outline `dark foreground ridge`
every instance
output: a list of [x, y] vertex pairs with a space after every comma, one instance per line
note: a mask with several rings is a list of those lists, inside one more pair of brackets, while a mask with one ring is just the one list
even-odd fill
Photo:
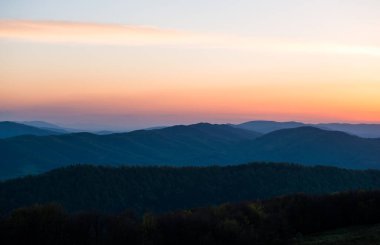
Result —
[[220, 167], [216, 166], [210, 167], [121, 167], [117, 168], [85, 165], [66, 167], [36, 176], [7, 181], [0, 184], [0, 211], [5, 214], [12, 209], [35, 204], [41, 204], [53, 202], [58, 203], [71, 212], [86, 210], [98, 210], [104, 212], [119, 212], [125, 210], [130, 210], [139, 214], [147, 212], [165, 212], [175, 210], [221, 204], [227, 202], [237, 202], [267, 198], [295, 193], [320, 194], [362, 189], [367, 190], [380, 189], [380, 171], [370, 170], [363, 171], [342, 169], [321, 166], [315, 167], [307, 167], [298, 165], [282, 164], [253, 163], [244, 165]]
[[[0, 244], [83, 244], [112, 244], [149, 245], [205, 244], [209, 245], [240, 244], [308, 244], [308, 235], [335, 229], [356, 226], [369, 225], [380, 223], [380, 191], [374, 191], [366, 192], [360, 191], [321, 196], [294, 195], [276, 198], [264, 201], [248, 202], [185, 210], [156, 215], [147, 213], [140, 218], [128, 212], [116, 214], [105, 214], [94, 212], [84, 212], [72, 214], [67, 213], [59, 206], [53, 204], [47, 205], [40, 205], [14, 210], [12, 214], [0, 219]], [[371, 236], [371, 244], [380, 244], [379, 236]], [[361, 244], [357, 237], [354, 244]], [[368, 237], [361, 238], [367, 241]], [[303, 242], [306, 235], [306, 243]], [[351, 240], [348, 236], [346, 241]]]
[[335, 230], [330, 230], [326, 232], [318, 233], [303, 237], [297, 241], [296, 245], [360, 245], [375, 245], [380, 244], [380, 224], [375, 225], [362, 225], [344, 228], [340, 228]]

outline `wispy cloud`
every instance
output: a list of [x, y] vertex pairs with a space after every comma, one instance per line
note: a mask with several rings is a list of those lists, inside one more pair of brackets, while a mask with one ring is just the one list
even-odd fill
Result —
[[234, 49], [261, 52], [287, 52], [310, 53], [335, 54], [380, 56], [380, 47], [376, 46], [354, 45], [326, 42], [313, 42], [262, 38], [220, 34], [198, 33], [185, 31], [165, 29], [147, 26], [110, 24], [84, 23], [60, 21], [39, 21], [17, 20], [0, 20], [0, 39], [35, 42], [107, 45], [150, 46], [178, 46], [212, 48]]
[[59, 21], [33, 21], [11, 20], [0, 20], [0, 37], [15, 40], [39, 42], [73, 43], [123, 45], [149, 45], [172, 44], [177, 43], [184, 44], [188, 34], [173, 30], [166, 30], [152, 27], [144, 26], [109, 24], [87, 23], [83, 23]]

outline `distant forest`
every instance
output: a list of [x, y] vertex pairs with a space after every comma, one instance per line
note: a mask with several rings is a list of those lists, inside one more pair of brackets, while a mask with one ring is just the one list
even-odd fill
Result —
[[44, 174], [7, 181], [0, 183], [0, 214], [6, 214], [16, 208], [38, 204], [44, 204], [53, 202], [62, 205], [67, 211], [72, 212], [91, 210], [111, 213], [129, 210], [139, 215], [148, 212], [158, 213], [225, 203], [256, 200], [297, 193], [316, 194], [323, 194], [353, 190], [372, 190], [380, 188], [380, 171], [372, 170], [351, 170], [320, 166], [310, 167], [288, 164], [254, 163], [234, 166], [187, 167], [107, 167], [84, 165], [66, 167], [48, 172]]
[[[276, 198], [264, 201], [246, 202], [235, 204], [226, 204], [195, 209], [189, 209], [156, 215], [148, 213], [142, 216], [137, 216], [129, 212], [124, 212], [116, 214], [107, 214], [96, 212], [88, 212], [68, 213], [60, 206], [55, 204], [39, 205], [18, 209], [0, 219], [0, 244], [56, 244], [93, 244], [166, 245], [191, 245], [198, 244], [217, 245], [232, 244], [236, 245], [245, 244], [303, 244], [303, 236], [333, 229], [362, 225], [368, 225], [380, 223], [380, 191], [359, 191], [335, 194], [324, 196], [308, 196], [300, 194]], [[377, 240], [370, 244], [379, 244]]]

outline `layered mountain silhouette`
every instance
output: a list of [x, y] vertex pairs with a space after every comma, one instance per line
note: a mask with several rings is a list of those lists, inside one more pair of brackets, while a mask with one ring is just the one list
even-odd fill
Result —
[[53, 135], [45, 137], [29, 136], [23, 136], [0, 140], [0, 178], [6, 178], [39, 172], [70, 164], [83, 163], [100, 164], [121, 165], [125, 164], [136, 165], [191, 165], [198, 166], [202, 165], [236, 163], [247, 161], [241, 158], [240, 154], [236, 149], [239, 143], [257, 138], [261, 134], [241, 129], [237, 129], [227, 125], [213, 125], [204, 123], [187, 126], [176, 126], [154, 130], [139, 130], [127, 133], [104, 135], [97, 135], [89, 133], [80, 133], [60, 135]]
[[[287, 122], [268, 121], [256, 120], [234, 125], [235, 124], [228, 124], [231, 126], [264, 134], [272, 132], [277, 130], [294, 128], [306, 126], [311, 126], [326, 130], [339, 131], [366, 138], [380, 138], [380, 124], [359, 124], [337, 123], [330, 123], [308, 124], [300, 122], [291, 121]], [[96, 130], [98, 131], [91, 130], [68, 128], [62, 127], [48, 122], [40, 121], [34, 121], [12, 122], [7, 121], [6, 123], [14, 123], [20, 125], [25, 125], [49, 131], [52, 131], [58, 134], [88, 132], [102, 135], [116, 133], [120, 133], [123, 131], [117, 130], [118, 131], [108, 130]], [[7, 137], [12, 137], [22, 135], [41, 135], [34, 131], [25, 131], [25, 133], [21, 132], [14, 134], [8, 132], [8, 128], [0, 128], [0, 135], [4, 134]], [[153, 127], [145, 128], [143, 130], [162, 129], [169, 126], [157, 126]], [[0, 122], [1, 124], [6, 122]]]
[[300, 122], [296, 122], [292, 121], [288, 122], [266, 121], [259, 120], [257, 121], [251, 121], [240, 124], [234, 125], [235, 127], [250, 130], [257, 132], [264, 133], [269, 133], [277, 130], [284, 129], [288, 129], [306, 126], [311, 126], [325, 130], [340, 131], [348, 133], [354, 135], [366, 138], [380, 138], [380, 124], [359, 124], [337, 123], [328, 123], [308, 124]]
[[0, 122], [0, 138], [6, 138], [18, 136], [23, 135], [32, 135], [41, 136], [52, 135], [57, 134], [57, 132], [53, 130], [44, 129], [37, 127], [26, 125], [24, 124], [7, 121], [2, 121], [4, 122]]
[[327, 129], [346, 132], [355, 135], [368, 138], [380, 138], [380, 125], [378, 124], [356, 124], [336, 123], [320, 123], [322, 124], [317, 124], [318, 127], [322, 129]]
[[[0, 121], [0, 138], [7, 138], [19, 136], [24, 135], [33, 135], [37, 136], [52, 135], [64, 134], [75, 133], [87, 132], [88, 130], [69, 128], [62, 127], [48, 122], [40, 121], [24, 121], [20, 122], [6, 121]], [[91, 131], [91, 133], [102, 135], [111, 134], [116, 132], [108, 130], [100, 130], [98, 131]]]
[[259, 120], [257, 120], [259, 121], [251, 121], [240, 124], [234, 125], [235, 127], [250, 130], [257, 132], [263, 133], [264, 134], [272, 132], [277, 130], [284, 129], [296, 128], [299, 127], [306, 126], [306, 124], [298, 122], [292, 122], [294, 121], [288, 122], [264, 121]]
[[51, 169], [68, 165], [83, 163], [103, 165], [153, 165], [196, 166], [238, 164], [254, 161], [292, 162], [308, 165], [318, 164], [358, 169], [380, 168], [380, 139], [366, 139], [340, 132], [320, 129], [312, 127], [300, 127], [275, 131], [267, 134], [263, 134], [227, 125], [216, 125], [203, 123], [186, 126], [176, 126], [152, 130], [139, 130], [127, 133], [104, 135], [97, 135], [89, 133], [79, 133], [59, 135], [39, 136], [21, 136], [0, 140], [0, 179], [11, 178], [28, 174], [40, 173]]
[[250, 158], [255, 160], [296, 162], [308, 165], [321, 164], [339, 167], [359, 169], [367, 168], [380, 169], [380, 139], [372, 139], [362, 138], [338, 131], [324, 130], [309, 126], [302, 127], [289, 129], [284, 129], [272, 132], [244, 145], [244, 152], [247, 152]]
[[26, 125], [36, 127], [38, 128], [47, 130], [52, 131], [59, 133], [67, 133], [71, 132], [70, 130], [62, 127], [55, 124], [49, 123], [50, 122], [40, 121], [23, 121], [21, 123]]

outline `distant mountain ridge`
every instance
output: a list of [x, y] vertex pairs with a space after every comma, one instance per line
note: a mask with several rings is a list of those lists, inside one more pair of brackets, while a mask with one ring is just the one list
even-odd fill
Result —
[[251, 121], [235, 125], [234, 126], [236, 127], [254, 131], [259, 132], [264, 134], [272, 132], [278, 130], [283, 129], [287, 129], [299, 127], [306, 126], [306, 124], [299, 122], [289, 121], [291, 122], [286, 122], [266, 121], [259, 120], [257, 121]]
[[357, 124], [337, 123], [319, 123], [321, 124], [316, 124], [319, 128], [323, 129], [327, 129], [346, 132], [355, 135], [367, 138], [380, 138], [380, 124]]
[[[338, 123], [325, 123], [309, 124], [301, 122], [292, 121], [284, 122], [271, 121], [259, 120], [254, 121], [250, 121], [239, 124], [228, 124], [228, 125], [235, 127], [265, 134], [278, 130], [283, 129], [287, 129], [306, 126], [311, 126], [327, 130], [340, 131], [348, 133], [354, 135], [366, 138], [380, 138], [380, 124], [360, 124]], [[101, 135], [126, 132], [131, 132], [131, 130], [124, 131], [116, 130], [96, 130], [98, 131], [91, 130], [68, 128], [62, 127], [48, 122], [40, 121], [25, 121], [21, 122], [12, 122], [15, 123], [22, 124], [46, 130], [51, 131], [62, 134], [65, 133], [71, 133], [88, 132]], [[160, 129], [166, 128], [170, 126], [154, 126], [156, 127], [143, 128], [143, 130]], [[0, 128], [0, 136], [4, 130]], [[31, 135], [39, 135], [32, 132]], [[10, 133], [8, 137], [14, 137]], [[19, 136], [20, 134], [15, 135]]]
[[258, 120], [256, 121], [251, 121], [239, 124], [233, 125], [233, 126], [262, 133], [269, 133], [277, 130], [284, 129], [288, 129], [306, 126], [311, 126], [326, 130], [340, 131], [348, 133], [354, 135], [366, 138], [380, 138], [380, 124], [360, 124], [338, 123], [327, 123], [307, 124], [305, 123], [292, 121], [286, 122], [268, 121]]
[[66, 133], [70, 132], [68, 131], [62, 127], [59, 126], [54, 124], [42, 121], [24, 121], [19, 123], [24, 124], [26, 125], [48, 130], [53, 131], [60, 133]]
[[237, 129], [227, 125], [214, 125], [202, 123], [188, 126], [176, 126], [153, 130], [139, 130], [127, 133], [121, 133], [105, 135], [97, 135], [89, 133], [79, 133], [59, 135], [52, 135], [44, 137], [24, 136], [0, 140], [0, 178], [10, 178], [27, 174], [38, 173], [58, 167], [78, 163], [121, 165], [125, 164], [136, 165], [192, 165], [196, 166], [203, 165], [237, 163], [246, 162], [238, 154], [236, 147], [241, 142], [259, 137], [261, 134], [241, 129]]
[[367, 139], [336, 131], [324, 130], [310, 126], [278, 130], [264, 135], [259, 133], [226, 125], [216, 125], [203, 123], [186, 126], [181, 125], [151, 130], [139, 130], [126, 133], [120, 133], [105, 135], [97, 135], [89, 133], [79, 133], [38, 137], [34, 136], [22, 136], [0, 140], [0, 179], [11, 178], [28, 174], [39, 173], [55, 168], [80, 163], [117, 166], [124, 165], [161, 165], [184, 166], [197, 166], [238, 164], [255, 161], [290, 162], [308, 165], [325, 165], [357, 169], [380, 169], [380, 139]]
[[273, 161], [277, 162], [282, 161], [301, 163], [307, 165], [321, 164], [339, 167], [358, 169], [365, 168], [380, 169], [380, 139], [368, 139], [355, 136], [339, 131], [324, 130], [310, 126], [278, 130], [264, 135], [256, 140], [248, 143], [244, 146], [246, 150], [256, 149], [250, 152], [250, 158], [257, 160]]
[[41, 136], [52, 135], [57, 134], [57, 132], [52, 130], [44, 129], [23, 124], [7, 121], [2, 121], [4, 122], [0, 122], [0, 138], [7, 138], [24, 135], [30, 135]]

